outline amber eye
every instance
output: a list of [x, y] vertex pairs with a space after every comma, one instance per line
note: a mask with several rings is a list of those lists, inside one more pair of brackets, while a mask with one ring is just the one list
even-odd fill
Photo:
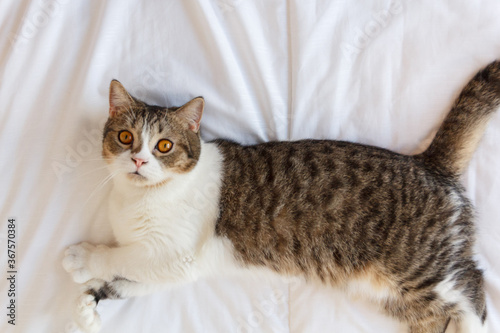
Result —
[[158, 142], [157, 147], [158, 151], [162, 152], [160, 153], [165, 153], [171, 150], [173, 145], [174, 144], [170, 141], [166, 139], [163, 139]]
[[130, 144], [133, 140], [133, 134], [128, 131], [125, 130], [120, 132], [118, 137], [120, 142], [124, 144]]

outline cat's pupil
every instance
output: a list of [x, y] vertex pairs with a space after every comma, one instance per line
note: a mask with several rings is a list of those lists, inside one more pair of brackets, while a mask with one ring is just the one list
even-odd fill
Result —
[[131, 143], [132, 139], [132, 136], [130, 132], [126, 131], [123, 131], [119, 133], [119, 139], [123, 144], [127, 144]]
[[157, 146], [159, 151], [163, 153], [164, 153], [168, 152], [171, 148], [173, 143], [166, 139], [164, 139], [159, 141]]

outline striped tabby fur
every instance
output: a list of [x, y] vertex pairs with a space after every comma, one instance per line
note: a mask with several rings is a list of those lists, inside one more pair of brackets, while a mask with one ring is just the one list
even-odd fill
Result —
[[[119, 246], [110, 248], [85, 243], [68, 248], [64, 265], [78, 283], [88, 281], [88, 290], [79, 303], [80, 326], [90, 332], [96, 332], [101, 322], [94, 308], [100, 299], [133, 296], [151, 292], [153, 284], [186, 281], [226, 271], [223, 267], [265, 267], [280, 274], [299, 275], [354, 292], [360, 289], [379, 304], [386, 313], [406, 323], [412, 333], [443, 333], [451, 319], [456, 322], [464, 333], [485, 331], [486, 311], [483, 276], [473, 257], [474, 235], [474, 211], [459, 180], [481, 137], [488, 121], [500, 105], [500, 62], [494, 62], [478, 73], [464, 88], [429, 148], [421, 154], [413, 156], [402, 155], [383, 149], [344, 141], [306, 140], [291, 142], [270, 142], [248, 146], [225, 140], [203, 143], [198, 131], [204, 100], [197, 98], [180, 108], [164, 108], [148, 105], [130, 96], [117, 81], [112, 81], [110, 117], [104, 131], [103, 154], [109, 164], [132, 170], [116, 181], [115, 206], [126, 201], [122, 209], [131, 209], [137, 200], [145, 210], [131, 216], [117, 215], [112, 223]], [[219, 184], [203, 208], [190, 191], [208, 184]], [[154, 147], [158, 140], [167, 136], [176, 148], [170, 153], [160, 154]], [[196, 266], [175, 265], [175, 259], [189, 249], [196, 258]], [[116, 136], [125, 129], [136, 139], [129, 146], [119, 143]], [[142, 249], [149, 249], [150, 253], [159, 253], [162, 257], [146, 257]], [[161, 211], [169, 203], [169, 210]]]

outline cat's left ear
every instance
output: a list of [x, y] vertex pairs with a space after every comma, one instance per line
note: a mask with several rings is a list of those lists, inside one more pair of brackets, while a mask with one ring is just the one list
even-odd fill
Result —
[[183, 120], [188, 125], [190, 130], [196, 133], [198, 133], [203, 112], [205, 103], [203, 97], [196, 97], [190, 101], [183, 105], [183, 106], [176, 110], [175, 114]]
[[131, 108], [135, 103], [134, 99], [126, 90], [121, 83], [117, 80], [113, 79], [110, 84], [109, 103], [109, 115], [112, 117], [122, 112]]

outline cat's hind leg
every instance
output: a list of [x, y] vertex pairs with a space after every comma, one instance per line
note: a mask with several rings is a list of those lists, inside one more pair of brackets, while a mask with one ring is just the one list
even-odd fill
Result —
[[459, 315], [455, 320], [458, 327], [458, 332], [463, 333], [483, 333], [488, 332], [486, 321], [487, 312], [484, 289], [484, 280], [482, 272], [475, 267], [475, 263], [471, 261], [468, 266], [468, 269], [463, 270], [457, 274], [457, 279], [455, 282], [455, 287], [461, 292], [462, 298], [459, 304], [460, 310]]
[[435, 286], [430, 287], [416, 288], [409, 289], [405, 287], [400, 291], [399, 295], [386, 301], [384, 305], [384, 309], [387, 313], [403, 322], [407, 323], [409, 333], [445, 333], [451, 320], [457, 319], [458, 311], [456, 302], [448, 302], [442, 298], [440, 294], [435, 291]]
[[488, 329], [486, 321], [482, 321], [475, 313], [469, 312], [462, 315], [461, 318], [457, 321], [458, 331], [456, 332], [463, 333], [487, 333]]
[[486, 307], [483, 276], [481, 270], [477, 269], [474, 260], [462, 261], [461, 268], [435, 286], [434, 290], [443, 303], [443, 308], [449, 308], [448, 312], [455, 322], [460, 333], [484, 333], [488, 331], [486, 324]]
[[409, 299], [402, 299], [396, 302], [388, 302], [385, 307], [389, 314], [408, 324], [408, 333], [444, 333], [446, 330], [451, 320], [451, 316], [441, 309], [438, 300], [431, 301], [432, 295], [419, 297], [417, 294]]
[[441, 317], [431, 317], [433, 318], [424, 319], [418, 322], [410, 324], [409, 331], [411, 333], [445, 333], [451, 318]]

